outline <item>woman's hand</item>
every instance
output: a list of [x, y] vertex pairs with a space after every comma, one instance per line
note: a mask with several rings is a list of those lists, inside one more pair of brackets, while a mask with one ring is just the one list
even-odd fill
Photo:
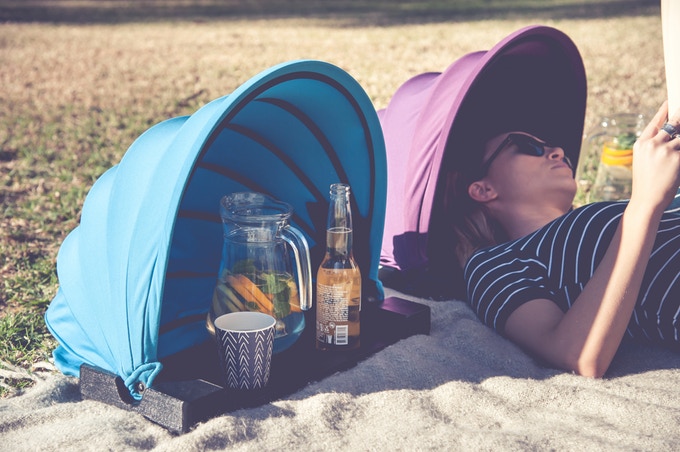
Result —
[[[672, 200], [680, 184], [680, 137], [672, 137], [665, 131], [661, 129], [667, 117], [667, 102], [665, 102], [644, 130], [634, 146], [633, 159], [633, 180], [631, 202], [646, 206], [660, 213]], [[666, 121], [680, 131], [680, 110]]]

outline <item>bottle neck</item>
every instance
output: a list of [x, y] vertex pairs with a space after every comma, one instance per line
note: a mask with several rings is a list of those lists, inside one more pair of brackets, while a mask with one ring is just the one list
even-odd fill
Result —
[[327, 253], [333, 256], [345, 256], [349, 257], [352, 253], [353, 233], [351, 229], [345, 228], [327, 228], [326, 235]]
[[352, 220], [349, 195], [349, 186], [344, 184], [335, 184], [331, 186], [329, 207], [326, 234], [327, 252], [333, 255], [343, 255], [347, 256], [351, 255], [352, 249]]

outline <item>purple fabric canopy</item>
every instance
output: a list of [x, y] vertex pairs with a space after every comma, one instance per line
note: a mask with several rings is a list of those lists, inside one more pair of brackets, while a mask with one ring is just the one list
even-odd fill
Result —
[[[381, 253], [381, 265], [401, 270], [425, 267], [428, 262], [428, 246], [436, 246], [436, 238], [428, 235], [437, 202], [438, 179], [449, 168], [463, 169], [480, 165], [482, 146], [471, 147], [470, 143], [483, 143], [484, 139], [504, 131], [523, 129], [562, 146], [573, 162], [577, 162], [582, 138], [586, 99], [586, 84], [584, 67], [578, 50], [569, 37], [556, 29], [542, 26], [531, 26], [519, 30], [505, 38], [490, 50], [470, 53], [457, 60], [442, 73], [425, 73], [411, 78], [396, 91], [388, 106], [379, 112], [388, 158], [388, 184], [385, 227]], [[551, 110], [560, 115], [550, 115]]]

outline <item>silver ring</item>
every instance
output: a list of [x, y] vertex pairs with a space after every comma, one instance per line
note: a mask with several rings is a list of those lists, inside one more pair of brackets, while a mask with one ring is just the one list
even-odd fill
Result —
[[668, 134], [671, 138], [672, 139], [676, 138], [679, 134], [680, 133], [676, 127], [667, 122], [662, 126], [661, 130], [662, 130]]

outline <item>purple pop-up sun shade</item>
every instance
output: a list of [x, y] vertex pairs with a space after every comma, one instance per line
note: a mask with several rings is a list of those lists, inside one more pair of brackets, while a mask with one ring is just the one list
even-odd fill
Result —
[[[439, 283], [450, 286], [443, 290], [457, 296], [464, 296], [460, 280], [456, 280], [455, 258], [444, 244], [451, 240], [439, 215], [442, 211], [442, 181], [449, 168], [463, 170], [480, 165], [483, 139], [502, 132], [524, 130], [562, 147], [575, 165], [580, 151], [586, 104], [586, 81], [584, 68], [579, 52], [570, 38], [559, 30], [543, 26], [530, 26], [512, 33], [488, 51], [470, 53], [457, 60], [441, 73], [424, 73], [405, 82], [395, 93], [388, 106], [379, 113], [385, 139], [388, 164], [388, 189], [385, 226], [380, 264], [395, 271], [391, 278], [397, 288], [408, 289], [409, 275], [416, 275], [412, 284], [422, 296]], [[429, 266], [443, 272], [446, 280], [439, 282], [426, 278], [418, 283], [418, 275]], [[445, 255], [433, 258], [441, 250], [447, 250]], [[450, 274], [446, 274], [446, 266], [451, 267]]]

